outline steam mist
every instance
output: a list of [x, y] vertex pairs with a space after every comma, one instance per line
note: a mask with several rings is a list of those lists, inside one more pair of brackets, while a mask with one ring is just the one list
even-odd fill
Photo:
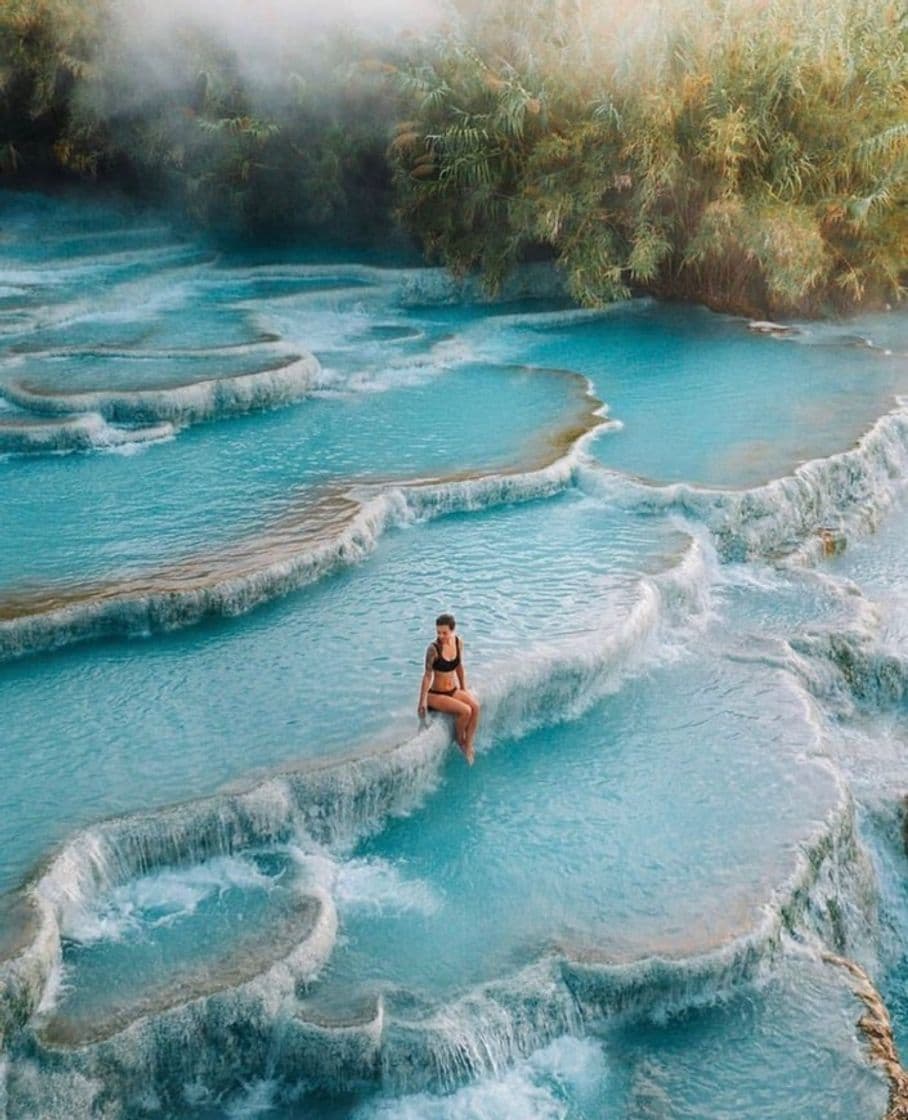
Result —
[[179, 77], [172, 69], [174, 57], [191, 44], [208, 43], [211, 48], [234, 53], [241, 75], [252, 84], [268, 87], [281, 79], [289, 66], [304, 73], [321, 72], [332, 60], [325, 57], [326, 50], [334, 54], [331, 44], [346, 43], [353, 63], [355, 47], [375, 49], [433, 31], [452, 15], [449, 7], [439, 0], [338, 0], [327, 4], [309, 0], [201, 0], [190, 7], [176, 0], [149, 5], [140, 0], [113, 0], [111, 34], [144, 71], [156, 77], [159, 87]]

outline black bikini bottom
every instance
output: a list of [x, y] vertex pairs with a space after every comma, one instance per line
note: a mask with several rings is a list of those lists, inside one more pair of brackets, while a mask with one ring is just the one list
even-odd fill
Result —
[[458, 690], [457, 686], [449, 690], [446, 690], [431, 688], [428, 690], [430, 695], [431, 694], [450, 696], [454, 695]]

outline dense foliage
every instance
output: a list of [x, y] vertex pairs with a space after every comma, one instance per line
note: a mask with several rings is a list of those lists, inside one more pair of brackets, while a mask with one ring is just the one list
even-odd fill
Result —
[[201, 223], [257, 233], [350, 235], [386, 229], [392, 211], [434, 257], [460, 273], [479, 269], [492, 289], [528, 254], [555, 257], [578, 301], [592, 305], [624, 295], [633, 287], [754, 312], [817, 311], [898, 297], [908, 254], [908, 11], [891, 0], [648, 0], [624, 5], [604, 0], [463, 0], [444, 34], [379, 47], [338, 33], [287, 47], [255, 72], [235, 46], [188, 20], [177, 36], [138, 52], [112, 0], [6, 0], [0, 11], [0, 171], [22, 175], [56, 167], [150, 191], [165, 189]]
[[54, 148], [67, 129], [70, 100], [79, 81], [91, 76], [93, 59], [100, 45], [101, 3], [97, 0], [80, 0], [76, 3], [66, 3], [59, 0], [3, 0], [0, 10], [0, 173], [42, 172], [60, 163]]
[[442, 260], [459, 271], [479, 266], [494, 283], [536, 242], [549, 246], [563, 266], [576, 299], [592, 304], [626, 294], [630, 285], [699, 298], [722, 306], [781, 311], [895, 296], [908, 256], [906, 10], [882, 0], [833, 0], [820, 6], [808, 0], [702, 0], [666, 5], [628, 5], [625, 16], [600, 4], [506, 0], [470, 34], [439, 42], [433, 56], [400, 75], [400, 85], [412, 108], [393, 145], [403, 217]]

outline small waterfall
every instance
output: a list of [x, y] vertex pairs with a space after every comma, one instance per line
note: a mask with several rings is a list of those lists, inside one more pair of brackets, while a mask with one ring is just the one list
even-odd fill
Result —
[[908, 692], [908, 660], [897, 651], [881, 648], [873, 636], [862, 630], [846, 632], [809, 633], [790, 639], [789, 644], [798, 657], [798, 664], [806, 681], [813, 692], [834, 710], [847, 714], [856, 706], [867, 712], [879, 712], [903, 703]]
[[896, 409], [879, 419], [851, 450], [801, 464], [793, 474], [745, 491], [719, 490], [682, 483], [664, 486], [647, 485], [599, 468], [585, 471], [583, 481], [596, 492], [601, 492], [638, 508], [660, 512], [674, 510], [709, 527], [724, 560], [781, 559], [806, 563], [846, 544], [849, 536], [874, 530], [908, 474], [908, 403], [901, 399]]
[[580, 1033], [583, 1028], [582, 1014], [562, 976], [557, 958], [550, 958], [524, 970], [510, 981], [488, 985], [421, 1020], [397, 1019], [386, 1026], [381, 1044], [380, 1078], [383, 1088], [397, 1093], [425, 1090], [447, 1092], [486, 1073], [495, 1075], [564, 1033]]
[[107, 421], [136, 424], [171, 423], [185, 425], [290, 403], [301, 399], [310, 393], [321, 369], [320, 364], [312, 355], [293, 355], [282, 364], [255, 372], [202, 380], [168, 388], [74, 392], [45, 392], [29, 387], [23, 381], [7, 380], [0, 387], [0, 394], [16, 405], [37, 414], [53, 416], [90, 412], [99, 414]]
[[148, 427], [119, 428], [108, 424], [99, 413], [88, 413], [76, 417], [44, 422], [27, 419], [0, 420], [0, 454], [13, 453], [37, 453], [79, 451], [126, 447], [173, 438], [175, 427], [167, 422]]

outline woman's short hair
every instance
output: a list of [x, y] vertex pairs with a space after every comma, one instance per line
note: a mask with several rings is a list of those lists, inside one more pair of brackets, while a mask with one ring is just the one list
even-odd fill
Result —
[[442, 613], [436, 618], [435, 623], [436, 626], [446, 626], [453, 630], [456, 628], [456, 622], [454, 616], [449, 613]]

